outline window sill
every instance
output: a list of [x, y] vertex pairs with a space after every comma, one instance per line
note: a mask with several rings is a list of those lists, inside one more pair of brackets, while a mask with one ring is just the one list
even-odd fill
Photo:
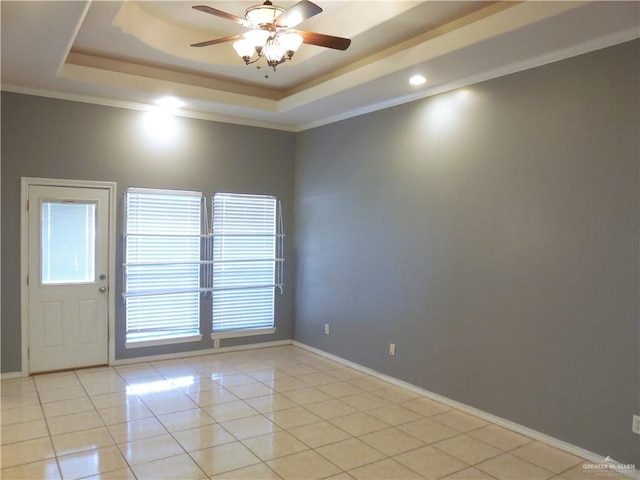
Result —
[[276, 327], [272, 328], [257, 329], [243, 330], [231, 330], [218, 333], [212, 333], [211, 338], [215, 340], [216, 339], [235, 338], [239, 337], [254, 336], [272, 334], [276, 333]]
[[169, 337], [145, 340], [127, 341], [124, 348], [129, 349], [156, 346], [175, 344], [181, 343], [198, 342], [203, 338], [203, 334], [196, 334], [194, 335], [187, 335], [183, 336]]

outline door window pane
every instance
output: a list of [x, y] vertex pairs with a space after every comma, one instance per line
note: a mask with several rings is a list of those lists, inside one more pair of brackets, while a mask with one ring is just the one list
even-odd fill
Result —
[[41, 220], [41, 282], [45, 284], [82, 283], [95, 281], [96, 215], [96, 203], [85, 203], [45, 201], [42, 203]]

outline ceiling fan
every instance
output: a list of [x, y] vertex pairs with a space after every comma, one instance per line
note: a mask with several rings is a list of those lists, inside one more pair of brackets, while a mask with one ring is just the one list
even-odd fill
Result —
[[276, 70], [277, 66], [291, 59], [301, 44], [304, 43], [339, 50], [346, 50], [351, 43], [350, 39], [318, 33], [292, 29], [304, 21], [322, 12], [322, 8], [308, 0], [303, 0], [287, 9], [274, 5], [270, 0], [266, 0], [263, 4], [250, 7], [246, 10], [244, 19], [229, 13], [207, 6], [192, 6], [196, 10], [235, 22], [252, 30], [243, 34], [229, 36], [192, 44], [191, 47], [203, 47], [226, 42], [234, 41], [233, 47], [247, 65], [254, 63], [262, 58], [266, 59], [267, 65]]

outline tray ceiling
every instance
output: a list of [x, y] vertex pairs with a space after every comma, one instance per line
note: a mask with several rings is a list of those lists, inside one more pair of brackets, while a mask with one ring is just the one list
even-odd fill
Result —
[[[387, 0], [346, 2], [314, 0], [325, 11], [299, 25], [300, 29], [351, 38], [353, 43], [346, 52], [302, 44], [295, 56], [273, 72], [265, 65], [246, 67], [228, 42], [200, 49], [188, 46], [192, 43], [242, 33], [247, 30], [238, 24], [194, 10], [191, 6], [205, 4], [241, 17], [253, 1], [92, 1], [1, 2], [2, 89], [7, 90], [133, 108], [147, 108], [166, 94], [183, 100], [182, 115], [296, 131], [411, 100], [640, 37], [640, 4], [633, 2], [549, 2], [407, 1]], [[416, 72], [426, 76], [427, 84], [412, 87], [407, 79]], [[297, 2], [276, 0], [277, 5], [288, 8]]]

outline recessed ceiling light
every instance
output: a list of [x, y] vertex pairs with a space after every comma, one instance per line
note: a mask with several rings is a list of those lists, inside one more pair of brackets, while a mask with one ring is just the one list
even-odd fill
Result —
[[420, 75], [415, 75], [408, 80], [410, 84], [415, 86], [422, 85], [426, 83], [426, 79], [424, 76]]
[[184, 102], [175, 97], [167, 96], [156, 100], [156, 104], [164, 108], [172, 109], [176, 109], [180, 108], [184, 106]]

